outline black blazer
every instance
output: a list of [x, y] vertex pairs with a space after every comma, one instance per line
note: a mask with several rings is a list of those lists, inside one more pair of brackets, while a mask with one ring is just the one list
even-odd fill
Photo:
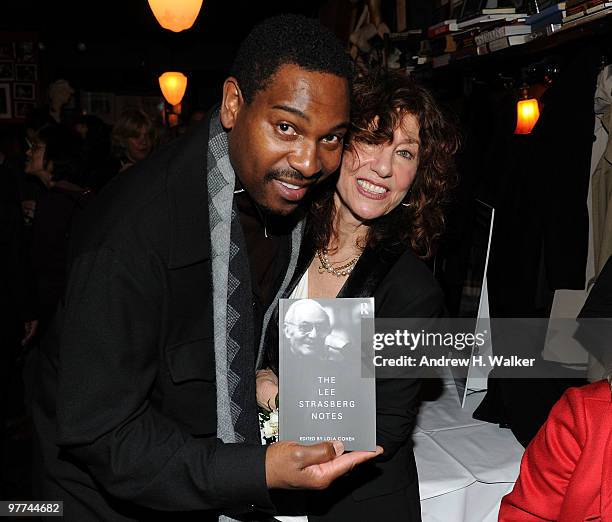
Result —
[[[338, 480], [326, 491], [306, 494], [310, 520], [337, 522], [357, 520], [361, 521], [398, 520], [411, 522], [420, 520], [420, 507], [417, 472], [412, 447], [411, 436], [418, 408], [417, 397], [420, 385], [417, 379], [376, 379], [377, 414], [377, 443], [384, 448], [384, 454], [372, 462], [359, 466], [347, 476]], [[381, 252], [366, 248], [337, 297], [375, 297], [375, 317], [387, 318], [418, 317], [438, 317], [444, 314], [443, 294], [429, 269], [411, 250], [404, 247], [395, 247]], [[312, 261], [315, 250], [309, 237], [304, 237], [297, 268], [284, 297], [289, 296]], [[278, 308], [275, 321], [271, 321], [266, 336], [267, 353], [265, 363], [274, 369], [278, 370]]]
[[[159, 517], [166, 520], [170, 511], [223, 510], [249, 511], [252, 505], [271, 506], [265, 480], [265, 448], [258, 445], [227, 445], [216, 439], [216, 398], [213, 335], [212, 283], [206, 173], [209, 118], [190, 135], [175, 141], [112, 180], [88, 208], [74, 235], [66, 297], [58, 315], [59, 339], [52, 336], [30, 360], [26, 371], [32, 396], [37, 437], [41, 443], [45, 481], [42, 498], [64, 499], [67, 520], [126, 520], [155, 518], [156, 510], [167, 512]], [[197, 520], [209, 520], [200, 512]]]

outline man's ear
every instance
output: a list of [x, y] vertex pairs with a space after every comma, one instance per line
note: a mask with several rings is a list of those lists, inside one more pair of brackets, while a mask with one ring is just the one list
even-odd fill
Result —
[[290, 326], [286, 324], [284, 324], [283, 331], [284, 334], [287, 339], [291, 338], [290, 337], [290, 329], [289, 331]]
[[245, 103], [242, 93], [239, 86], [238, 81], [235, 77], [228, 77], [223, 84], [223, 95], [220, 114], [221, 122], [224, 128], [232, 130], [236, 122], [238, 114], [241, 108]]

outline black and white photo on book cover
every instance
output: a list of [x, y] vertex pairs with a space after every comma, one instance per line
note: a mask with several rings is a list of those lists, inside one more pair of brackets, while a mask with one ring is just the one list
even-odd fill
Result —
[[375, 450], [376, 442], [375, 409], [375, 379], [371, 376], [362, 376], [362, 356], [368, 349], [362, 349], [362, 326], [366, 329], [364, 339], [372, 339], [367, 334], [367, 328], [374, 328], [374, 298], [343, 298], [339, 299], [280, 299], [279, 323], [279, 440], [292, 440], [305, 444], [314, 444], [325, 441], [340, 440], [347, 450]]

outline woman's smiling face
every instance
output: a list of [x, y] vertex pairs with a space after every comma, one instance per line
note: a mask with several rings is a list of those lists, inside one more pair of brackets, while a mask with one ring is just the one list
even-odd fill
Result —
[[416, 176], [418, 164], [419, 140], [419, 123], [413, 115], [407, 114], [394, 132], [392, 141], [378, 146], [361, 142], [354, 142], [344, 153], [339, 177], [336, 188], [337, 194], [342, 202], [358, 218], [365, 221], [374, 219], [389, 213], [403, 201]]

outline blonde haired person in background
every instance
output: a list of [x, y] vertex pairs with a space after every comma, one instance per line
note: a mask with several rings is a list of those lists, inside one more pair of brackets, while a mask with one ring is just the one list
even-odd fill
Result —
[[119, 171], [120, 172], [144, 159], [149, 155], [156, 144], [157, 137], [155, 128], [150, 118], [144, 111], [134, 108], [124, 110], [113, 127], [111, 136], [113, 153], [119, 160], [121, 164]]

